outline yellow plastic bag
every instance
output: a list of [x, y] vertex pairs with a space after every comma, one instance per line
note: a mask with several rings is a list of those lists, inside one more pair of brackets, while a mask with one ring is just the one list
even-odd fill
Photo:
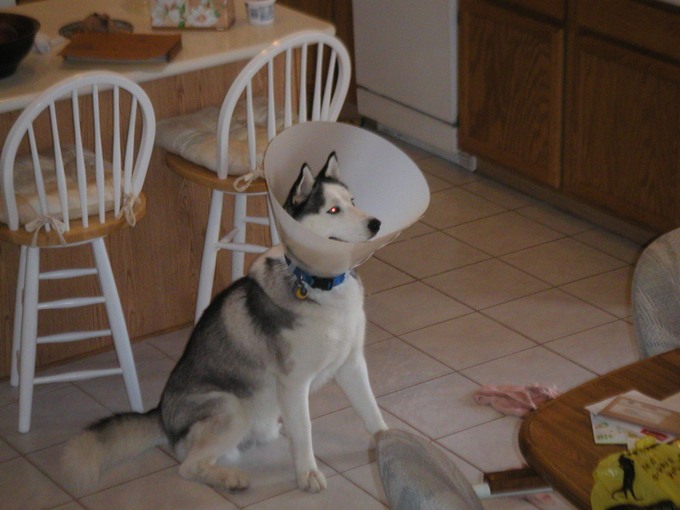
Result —
[[680, 442], [669, 444], [660, 444], [650, 437], [638, 441], [633, 450], [608, 456], [599, 463], [593, 475], [595, 482], [591, 497], [592, 510], [631, 510], [635, 509], [656, 510], [680, 510]]

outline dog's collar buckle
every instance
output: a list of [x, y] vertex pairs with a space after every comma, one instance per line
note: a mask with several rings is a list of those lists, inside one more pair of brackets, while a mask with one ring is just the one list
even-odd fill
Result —
[[334, 277], [320, 277], [312, 275], [303, 270], [297, 266], [285, 255], [286, 263], [293, 274], [296, 276], [297, 280], [294, 290], [294, 294], [299, 300], [307, 299], [308, 289], [307, 287], [320, 290], [329, 291], [341, 284], [347, 279], [349, 273], [343, 273]]

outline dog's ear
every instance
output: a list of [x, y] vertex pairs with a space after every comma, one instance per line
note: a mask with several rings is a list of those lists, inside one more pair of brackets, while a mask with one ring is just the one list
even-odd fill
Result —
[[304, 202], [310, 194], [314, 185], [314, 177], [308, 164], [304, 163], [301, 169], [298, 177], [291, 190], [291, 195], [290, 197], [292, 205], [298, 205]]
[[329, 178], [337, 180], [341, 179], [340, 178], [340, 171], [337, 156], [335, 151], [330, 153], [330, 154], [324, 167], [316, 178]]
[[311, 193], [315, 182], [314, 177], [307, 163], [304, 163], [301, 168], [299, 174], [291, 188], [287, 197], [283, 205], [284, 210], [292, 216], [296, 215], [297, 208], [304, 203]]

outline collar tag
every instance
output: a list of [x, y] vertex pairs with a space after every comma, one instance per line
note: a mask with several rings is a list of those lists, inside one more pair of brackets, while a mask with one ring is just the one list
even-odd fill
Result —
[[295, 286], [293, 290], [293, 293], [295, 297], [299, 300], [306, 300], [308, 297], [308, 291], [303, 281], [298, 280], [298, 282]]

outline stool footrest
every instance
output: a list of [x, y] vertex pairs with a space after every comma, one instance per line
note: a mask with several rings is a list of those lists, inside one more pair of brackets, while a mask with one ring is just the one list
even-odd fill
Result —
[[268, 217], [261, 216], [251, 217], [253, 216], [248, 216], [243, 220], [247, 223], [256, 224], [267, 226], [270, 224], [269, 219]]
[[96, 330], [80, 332], [67, 332], [59, 334], [49, 335], [36, 338], [38, 344], [57, 343], [61, 343], [85, 340], [101, 337], [111, 336], [111, 329], [104, 329], [102, 330]]
[[90, 297], [71, 298], [39, 303], [38, 306], [38, 310], [62, 309], [79, 307], [105, 303], [105, 299], [104, 296], [94, 296]]
[[216, 245], [220, 249], [224, 249], [252, 253], [263, 253], [269, 249], [268, 247], [249, 243], [233, 242], [234, 237], [238, 233], [238, 229], [234, 228], [229, 233], [222, 237]]
[[233, 242], [226, 243], [220, 242], [216, 245], [221, 249], [226, 249], [236, 251], [240, 251], [250, 253], [263, 253], [270, 248], [254, 244], [244, 243], [231, 243]]
[[40, 273], [39, 278], [41, 280], [46, 280], [63, 279], [95, 275], [97, 274], [97, 268], [79, 268], [77, 269], [66, 269], [42, 272]]
[[71, 382], [85, 380], [93, 378], [103, 377], [117, 375], [121, 375], [124, 371], [120, 368], [111, 368], [109, 369], [87, 370], [63, 373], [47, 376], [35, 377], [33, 382], [36, 384], [47, 384], [57, 382]]

